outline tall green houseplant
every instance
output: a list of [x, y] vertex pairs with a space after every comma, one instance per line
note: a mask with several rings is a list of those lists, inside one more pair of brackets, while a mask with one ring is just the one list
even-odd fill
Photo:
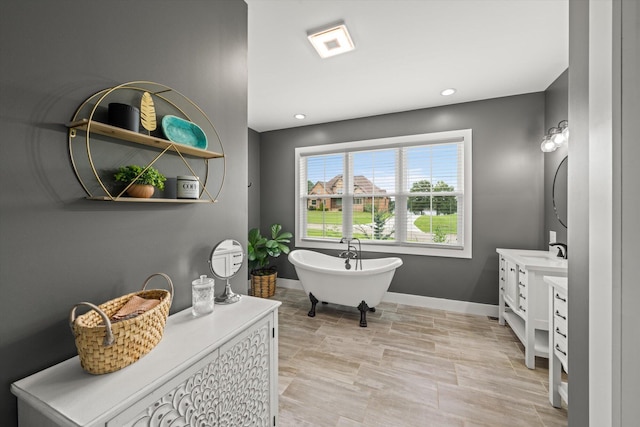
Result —
[[269, 267], [270, 258], [278, 258], [282, 253], [287, 254], [291, 251], [289, 247], [290, 239], [294, 236], [289, 232], [283, 232], [281, 224], [273, 224], [270, 228], [271, 234], [270, 238], [262, 236], [258, 228], [250, 229], [248, 237], [248, 251], [249, 269], [252, 275], [266, 275], [274, 273], [274, 267]]

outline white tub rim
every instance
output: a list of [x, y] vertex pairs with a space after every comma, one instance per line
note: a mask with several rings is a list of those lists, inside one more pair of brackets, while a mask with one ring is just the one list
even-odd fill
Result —
[[374, 275], [397, 269], [403, 265], [403, 260], [398, 257], [385, 257], [369, 259], [363, 259], [363, 267], [366, 267], [367, 261], [388, 261], [380, 266], [355, 270], [356, 263], [356, 259], [352, 259], [352, 269], [348, 270], [343, 267], [342, 269], [331, 268], [324, 266], [318, 266], [304, 262], [299, 258], [306, 253], [313, 254], [312, 256], [324, 257], [333, 262], [339, 261], [340, 263], [344, 263], [343, 259], [338, 257], [325, 254], [320, 252], [304, 249], [297, 249], [290, 252], [288, 256], [289, 260], [294, 266], [321, 273], [331, 272], [331, 274], [342, 275]]

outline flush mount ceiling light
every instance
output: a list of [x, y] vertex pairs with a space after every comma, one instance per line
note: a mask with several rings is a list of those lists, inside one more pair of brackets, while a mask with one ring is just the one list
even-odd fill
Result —
[[306, 118], [306, 116], [307, 115], [303, 114], [298, 113], [300, 114], [295, 114], [294, 117], [295, 119], [302, 120]]
[[552, 152], [564, 144], [568, 142], [569, 135], [568, 120], [562, 120], [557, 127], [553, 127], [548, 130], [541, 144], [541, 150], [544, 152]]
[[456, 89], [454, 88], [448, 88], [444, 90], [439, 93], [443, 96], [449, 96], [454, 94], [455, 92], [456, 94]]
[[309, 40], [319, 54], [321, 58], [326, 58], [348, 52], [354, 49], [355, 47], [343, 20], [335, 23], [319, 28], [307, 31], [307, 35]]

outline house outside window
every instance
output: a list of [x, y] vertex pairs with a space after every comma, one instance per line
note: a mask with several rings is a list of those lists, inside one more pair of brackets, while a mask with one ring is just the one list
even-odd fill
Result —
[[454, 131], [296, 148], [296, 247], [340, 249], [339, 240], [343, 237], [359, 238], [365, 251], [471, 258], [471, 130]]

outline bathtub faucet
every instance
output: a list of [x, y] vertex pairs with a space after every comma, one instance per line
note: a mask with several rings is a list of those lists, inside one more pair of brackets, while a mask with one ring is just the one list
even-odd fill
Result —
[[[339, 256], [341, 258], [345, 258], [345, 267], [347, 270], [351, 269], [351, 259], [357, 259], [355, 265], [357, 270], [359, 265], [362, 271], [361, 251], [361, 247], [360, 240], [356, 238], [348, 239], [350, 238], [343, 237], [340, 241], [341, 244], [346, 242], [347, 246], [347, 250], [340, 253]], [[360, 249], [356, 249], [356, 247], [350, 243], [357, 240]]]

